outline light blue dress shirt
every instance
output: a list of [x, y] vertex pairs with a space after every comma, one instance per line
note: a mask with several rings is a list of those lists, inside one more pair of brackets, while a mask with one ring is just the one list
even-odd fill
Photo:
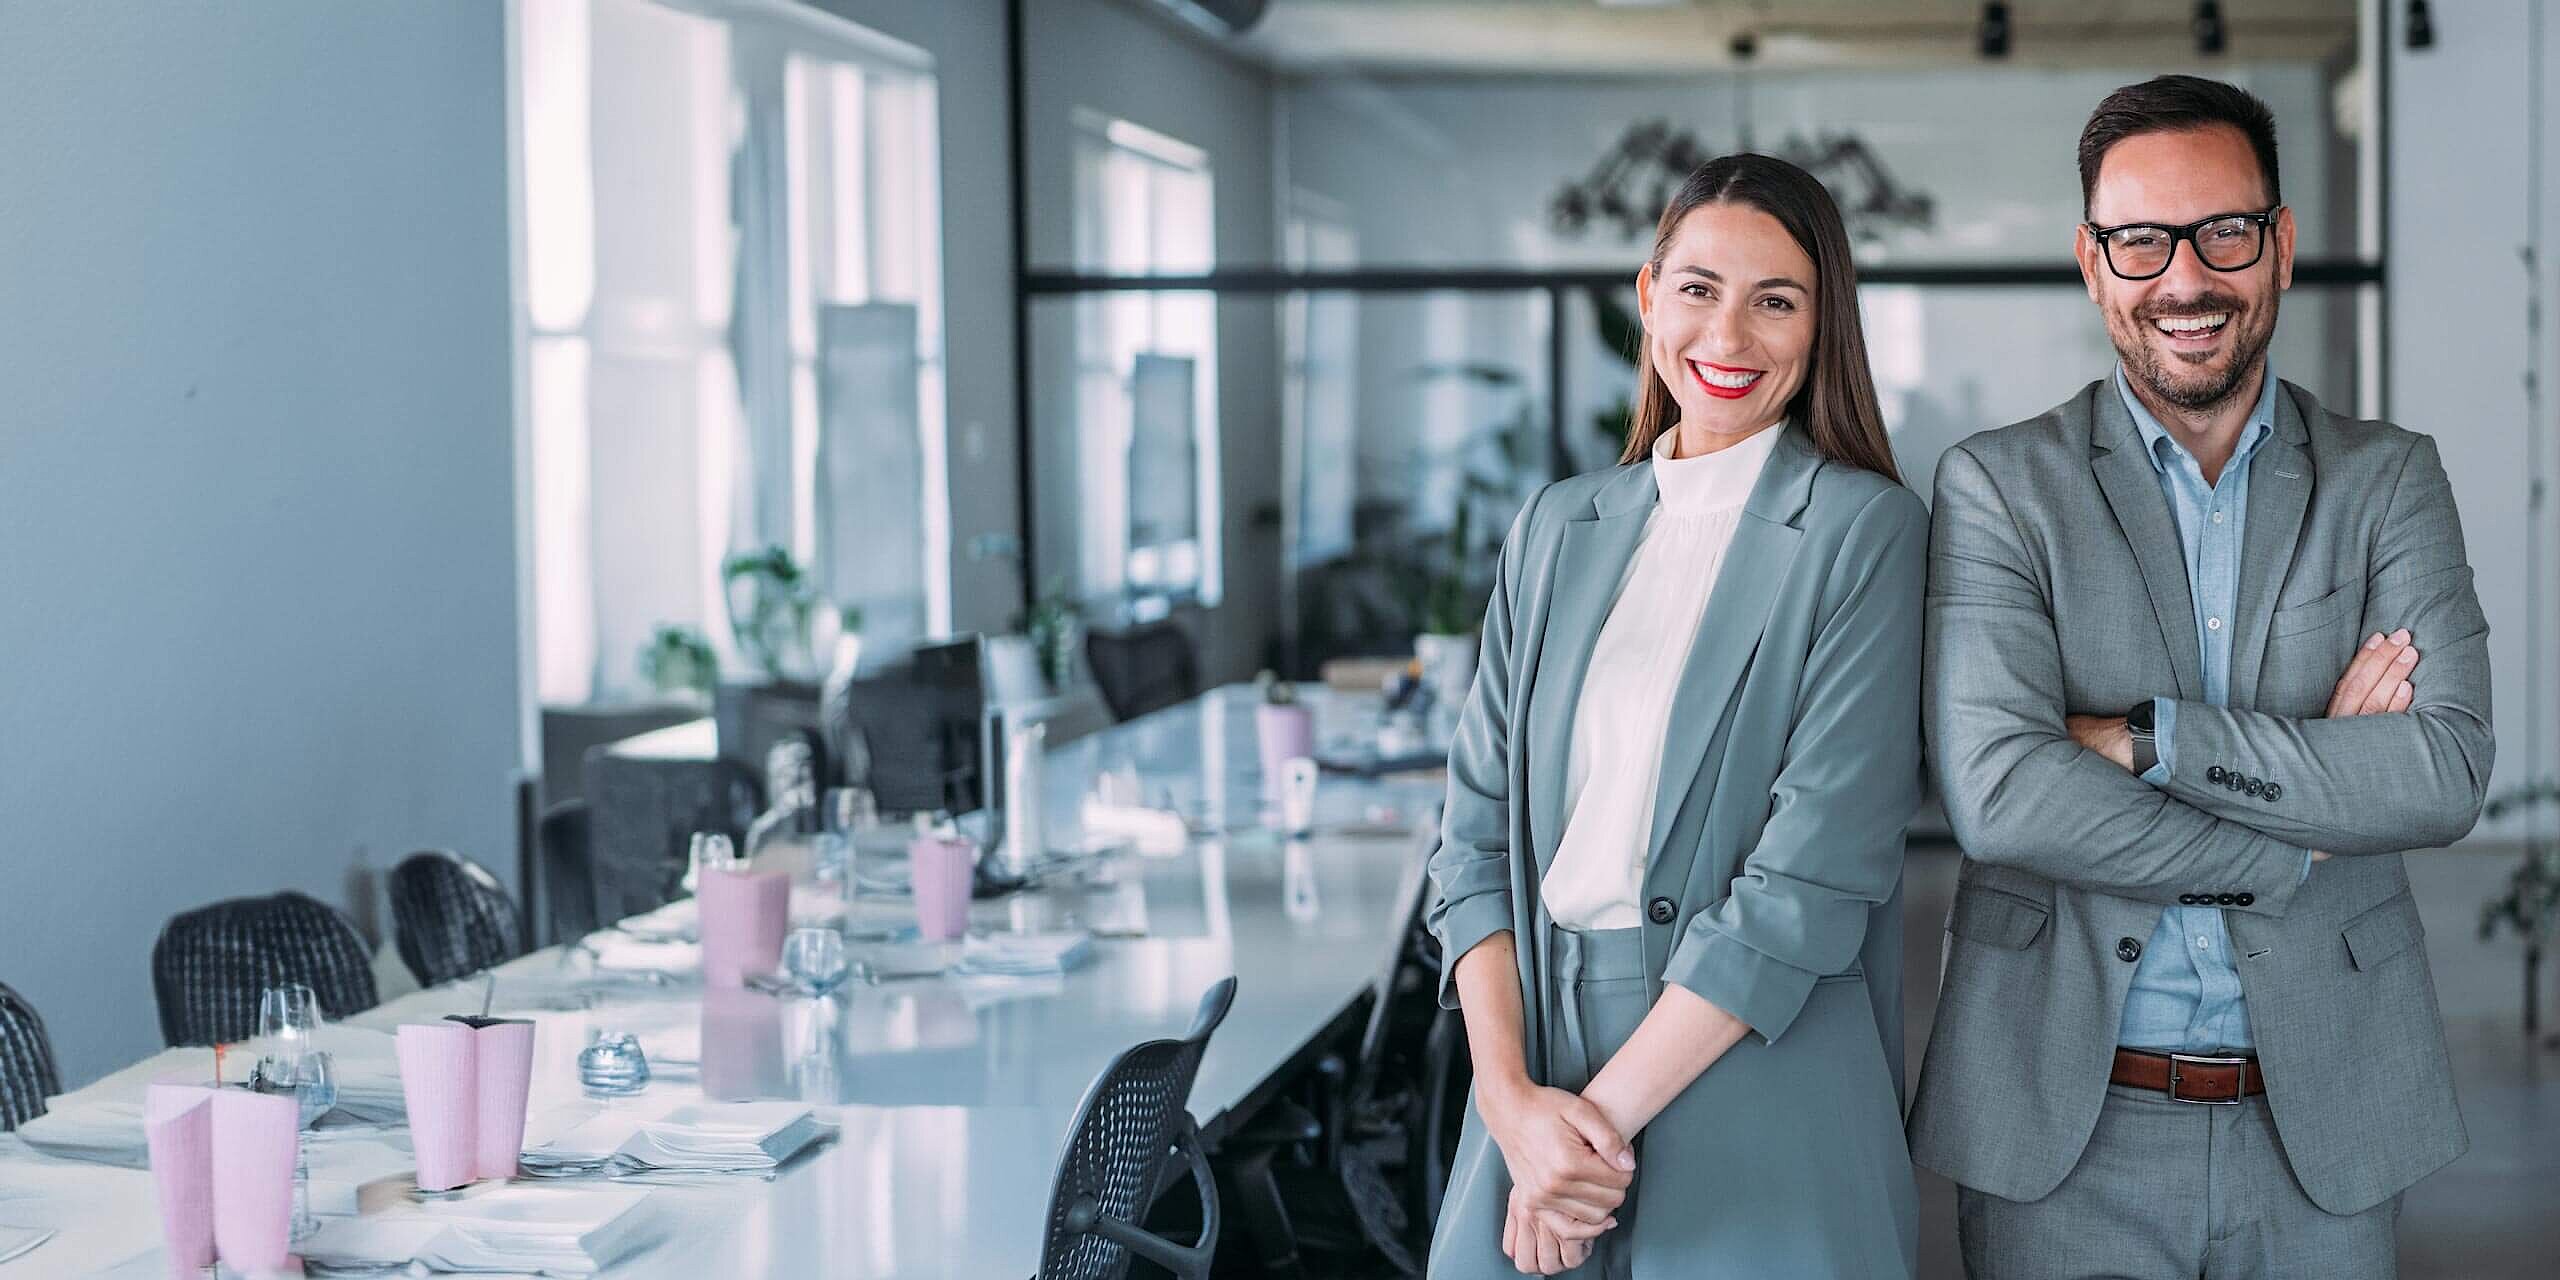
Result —
[[[2276, 382], [2269, 360], [2260, 392], [2233, 454], [2214, 484], [2206, 484], [2197, 460], [2168, 433], [2130, 390], [2120, 364], [2113, 381], [2143, 440], [2179, 529], [2200, 646], [2205, 701], [2218, 706], [2227, 703], [2231, 643], [2251, 458], [2272, 431]], [[2191, 1053], [2248, 1051], [2254, 1045], [2243, 993], [2219, 907], [2166, 907], [2138, 962], [2121, 1016], [2119, 1045]], [[2141, 777], [2157, 786], [2173, 775], [2175, 700], [2163, 696], [2154, 702], [2158, 762]]]

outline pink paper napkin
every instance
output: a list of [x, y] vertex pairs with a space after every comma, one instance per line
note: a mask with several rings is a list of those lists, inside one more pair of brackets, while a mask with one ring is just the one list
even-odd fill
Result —
[[919, 936], [925, 941], [950, 941], [966, 934], [976, 855], [975, 846], [965, 839], [943, 839], [928, 834], [917, 837], [910, 845], [911, 889], [918, 917]]
[[292, 1094], [265, 1094], [228, 1088], [213, 1090], [209, 1105], [213, 1158], [213, 1232], [216, 1250], [226, 1267], [252, 1273], [285, 1267], [289, 1254], [294, 1178], [299, 1135], [300, 1107]]
[[457, 1022], [400, 1025], [396, 1033], [396, 1051], [421, 1191], [446, 1191], [474, 1180], [477, 1171], [479, 1069], [477, 1062], [478, 1032]]
[[171, 1274], [181, 1280], [191, 1280], [215, 1262], [213, 1211], [211, 1086], [157, 1081], [149, 1086], [145, 1103], [144, 1120], [150, 1163], [158, 1198]]
[[741, 872], [705, 867], [698, 877], [697, 892], [705, 987], [740, 987], [746, 975], [771, 973], [779, 966], [783, 942], [789, 926], [789, 875], [785, 872]]
[[1310, 708], [1299, 704], [1260, 703], [1256, 707], [1256, 728], [1263, 799], [1276, 805], [1281, 797], [1283, 766], [1289, 759], [1314, 756], [1315, 752], [1314, 722]]
[[481, 1179], [509, 1179], [516, 1175], [522, 1150], [534, 1046], [534, 1023], [523, 1019], [490, 1022], [476, 1028], [476, 1169]]

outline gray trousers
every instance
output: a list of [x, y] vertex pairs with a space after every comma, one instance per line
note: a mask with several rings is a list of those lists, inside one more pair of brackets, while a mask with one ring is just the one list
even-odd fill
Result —
[[2262, 1095], [2232, 1107], [2175, 1102], [2157, 1093], [2110, 1085], [2095, 1131], [2077, 1166], [2051, 1194], [2033, 1203], [2016, 1202], [1960, 1186], [1958, 1228], [1967, 1274], [1975, 1280], [2361, 1280], [2395, 1277], [2396, 1196], [2359, 1214], [2329, 1215], [2307, 1199], [2294, 1177]]

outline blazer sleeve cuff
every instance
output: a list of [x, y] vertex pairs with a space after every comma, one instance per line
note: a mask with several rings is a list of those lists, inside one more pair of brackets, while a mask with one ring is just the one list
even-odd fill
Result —
[[1460, 959], [1491, 935], [1513, 929], [1508, 893], [1487, 893], [1445, 904], [1431, 927], [1443, 946], [1443, 960], [1438, 989], [1439, 1007], [1453, 1010], [1460, 1007], [1454, 976]]
[[1798, 1015], [1816, 983], [1816, 974], [1773, 958], [1726, 933], [1704, 928], [1691, 931], [1667, 958], [1664, 977], [1739, 1018], [1766, 1041], [1775, 1042]]

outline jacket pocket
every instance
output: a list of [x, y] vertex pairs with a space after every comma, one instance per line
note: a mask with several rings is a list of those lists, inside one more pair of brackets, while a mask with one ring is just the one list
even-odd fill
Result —
[[1980, 887], [1960, 887], [1947, 924], [1948, 932], [1963, 938], [2005, 950], [2023, 950], [2033, 943], [2045, 927], [2050, 913], [2048, 907], [2021, 896]]
[[2424, 931], [2412, 894], [2404, 891], [2354, 917], [2342, 929], [2351, 962], [2358, 971], [2369, 972], [2423, 940]]
[[2364, 599], [2364, 582], [2354, 580], [2310, 602], [2278, 609], [2271, 615], [2269, 634], [2270, 639], [2316, 631], [2332, 625], [2353, 611], [2359, 613]]

